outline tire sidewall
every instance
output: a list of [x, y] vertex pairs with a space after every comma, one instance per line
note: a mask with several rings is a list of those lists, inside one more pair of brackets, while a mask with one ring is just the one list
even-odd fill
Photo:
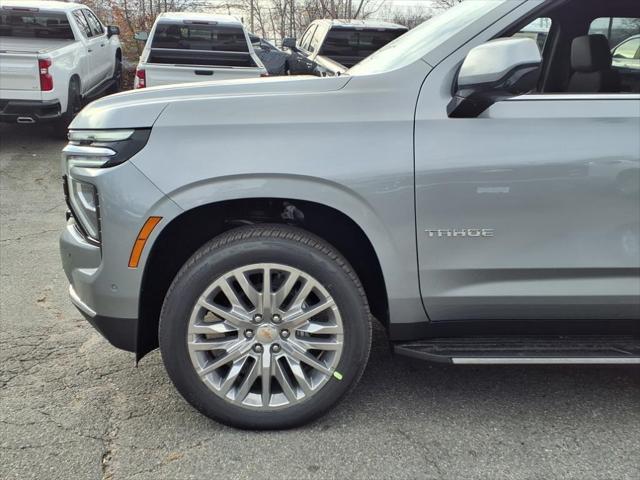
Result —
[[[369, 312], [366, 302], [361, 296], [358, 285], [345, 271], [335, 259], [313, 248], [295, 241], [284, 239], [257, 238], [238, 241], [213, 249], [203, 248], [189, 261], [178, 275], [165, 299], [160, 322], [160, 349], [168, 374], [182, 395], [196, 408], [206, 415], [226, 423], [243, 428], [287, 428], [299, 425], [318, 417], [341, 399], [360, 378], [368, 357], [371, 339]], [[236, 268], [257, 263], [278, 263], [297, 268], [312, 276], [322, 284], [332, 296], [338, 307], [343, 322], [344, 336], [344, 347], [336, 370], [342, 374], [342, 381], [332, 376], [319, 391], [299, 404], [279, 410], [259, 411], [240, 407], [224, 400], [208, 388], [197, 374], [191, 362], [187, 346], [187, 329], [192, 310], [197, 300], [207, 287], [223, 274]]]

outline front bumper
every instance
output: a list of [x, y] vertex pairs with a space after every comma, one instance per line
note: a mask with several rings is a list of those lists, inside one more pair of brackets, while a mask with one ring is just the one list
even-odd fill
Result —
[[117, 303], [121, 300], [113, 295], [118, 293], [114, 283], [111, 287], [105, 287], [101, 274], [104, 269], [101, 267], [102, 255], [100, 247], [90, 243], [85, 239], [72, 218], [71, 218], [61, 236], [60, 241], [60, 250], [64, 270], [70, 283], [69, 288], [70, 300], [95, 329], [115, 347], [132, 352], [136, 352], [138, 322], [137, 318], [118, 317], [97, 313], [95, 305], [103, 305], [103, 310], [106, 303]]
[[[108, 168], [73, 168], [74, 178], [95, 185], [99, 196], [101, 231], [101, 243], [91, 242], [83, 234], [73, 217], [69, 218], [59, 240], [62, 264], [70, 285], [69, 292], [73, 303], [94, 327], [116, 347], [136, 353], [140, 323], [139, 318], [139, 302], [145, 264], [154, 242], [164, 226], [182, 211], [147, 179], [130, 161], [120, 165]], [[129, 268], [128, 263], [132, 248], [142, 225], [151, 214], [164, 217], [147, 242], [138, 268]]]
[[[46, 101], [24, 100], [0, 100], [0, 121], [7, 123], [36, 123], [50, 121], [60, 118], [63, 114], [59, 100]], [[26, 120], [31, 119], [32, 121]]]
[[69, 289], [70, 299], [74, 305], [83, 315], [92, 326], [106, 339], [114, 346], [123, 350], [136, 353], [137, 349], [137, 341], [138, 319], [106, 317], [98, 314], [82, 301], [70, 284]]

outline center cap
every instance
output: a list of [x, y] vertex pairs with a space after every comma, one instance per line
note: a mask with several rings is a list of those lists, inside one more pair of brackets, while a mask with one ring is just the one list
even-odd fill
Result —
[[257, 330], [256, 337], [259, 342], [264, 343], [270, 343], [277, 339], [278, 334], [277, 330], [273, 327], [269, 325], [262, 325]]

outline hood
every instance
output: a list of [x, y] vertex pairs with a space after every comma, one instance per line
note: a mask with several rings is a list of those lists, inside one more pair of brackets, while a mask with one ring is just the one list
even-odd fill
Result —
[[350, 76], [330, 77], [294, 76], [292, 77], [276, 77], [180, 84], [146, 88], [117, 94], [102, 98], [91, 103], [80, 112], [69, 126], [73, 129], [141, 128], [151, 127], [169, 103], [206, 98], [237, 96], [261, 96], [288, 93], [321, 93], [339, 90], [347, 84]]

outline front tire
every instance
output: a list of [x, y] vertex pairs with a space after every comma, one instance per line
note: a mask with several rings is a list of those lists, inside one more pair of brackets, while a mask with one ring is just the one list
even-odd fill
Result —
[[301, 229], [282, 225], [264, 225], [238, 228], [213, 239], [199, 250], [181, 269], [167, 293], [160, 317], [159, 339], [162, 358], [169, 376], [182, 396], [204, 415], [231, 426], [249, 429], [278, 429], [295, 427], [321, 416], [354, 388], [365, 368], [371, 345], [371, 317], [365, 293], [356, 274], [346, 260], [331, 246], [319, 238]]
[[112, 85], [108, 88], [107, 94], [114, 94], [120, 92], [122, 88], [123, 74], [123, 67], [121, 55], [117, 55], [114, 62], [114, 73], [112, 79]]

